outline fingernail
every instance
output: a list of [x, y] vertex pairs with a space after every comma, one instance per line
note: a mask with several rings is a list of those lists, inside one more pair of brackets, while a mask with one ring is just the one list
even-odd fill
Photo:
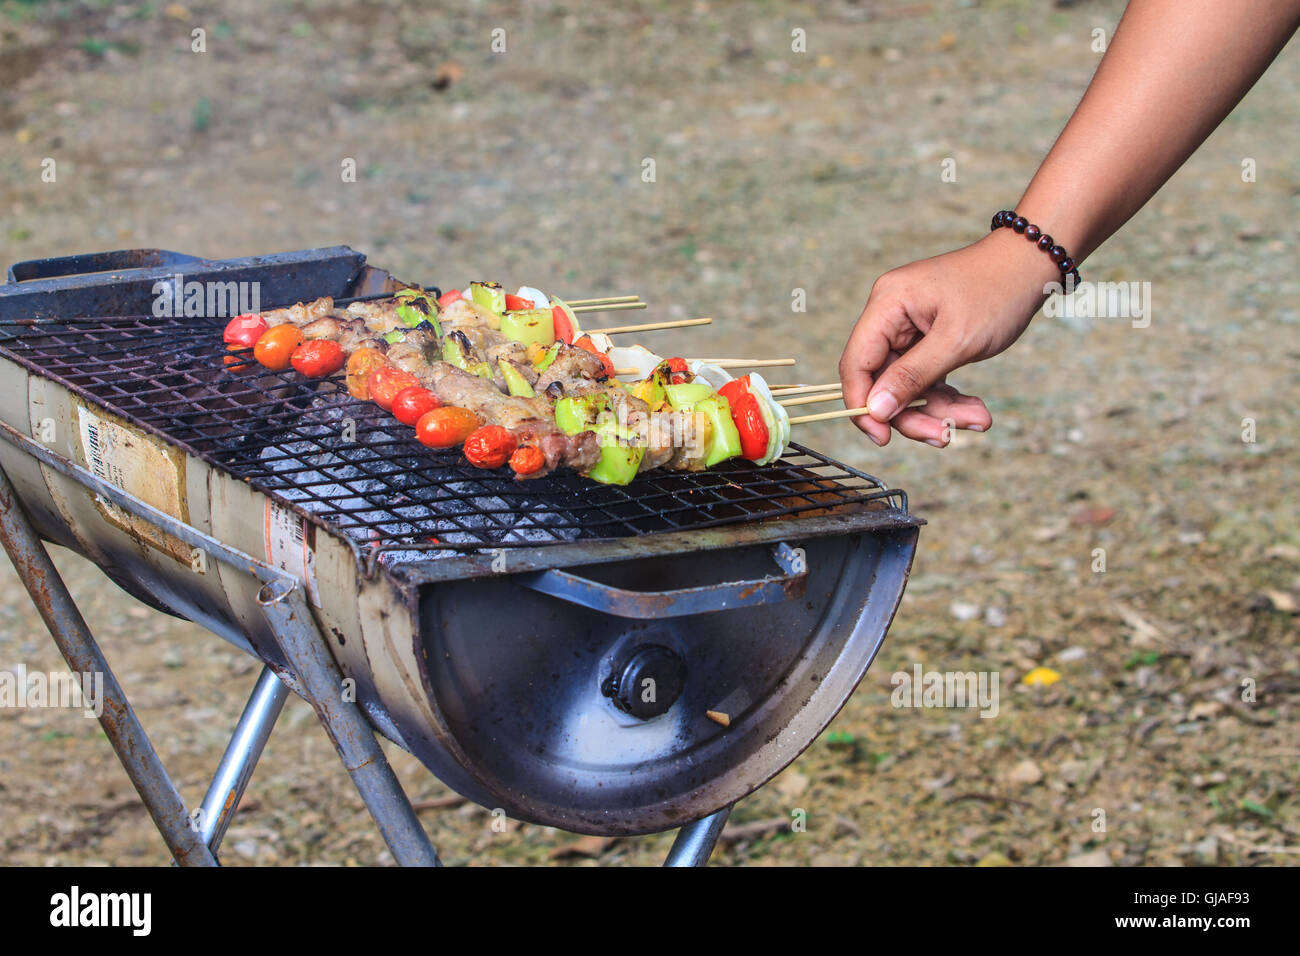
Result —
[[887, 391], [882, 391], [877, 393], [868, 400], [868, 407], [872, 416], [880, 421], [890, 420], [899, 407], [897, 399]]
[[970, 425], [968, 430], [976, 432], [983, 432], [984, 430], [983, 426], [975, 425]]
[[937, 448], [945, 448], [945, 443], [938, 439], [927, 439], [926, 443]]
[[878, 439], [875, 435], [868, 433], [868, 437], [878, 446], [883, 447], [884, 443], [881, 439]]

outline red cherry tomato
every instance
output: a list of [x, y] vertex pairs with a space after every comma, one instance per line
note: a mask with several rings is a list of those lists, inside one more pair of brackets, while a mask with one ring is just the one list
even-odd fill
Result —
[[445, 293], [437, 299], [437, 304], [441, 307], [445, 307], [453, 302], [462, 299], [463, 296], [460, 290], [452, 289]]
[[669, 367], [669, 382], [672, 384], [683, 384], [689, 382], [692, 377], [685, 360], [679, 357], [668, 358], [665, 364]]
[[467, 460], [476, 467], [491, 469], [504, 466], [517, 449], [517, 439], [504, 427], [497, 425], [486, 425], [476, 430], [464, 440], [464, 453]]
[[252, 348], [258, 340], [267, 330], [267, 324], [261, 315], [252, 313], [235, 316], [226, 326], [223, 333], [223, 343], [229, 346]]
[[308, 377], [322, 377], [335, 373], [344, 367], [346, 356], [340, 344], [331, 340], [320, 339], [308, 341], [295, 348], [291, 355], [290, 361], [295, 370]]
[[395, 397], [401, 390], [420, 384], [415, 376], [393, 366], [385, 365], [372, 372], [368, 378], [366, 384], [371, 400], [387, 411], [391, 411]]
[[532, 300], [526, 299], [515, 295], [505, 294], [505, 307], [507, 311], [516, 311], [534, 308]]
[[734, 406], [740, 396], [750, 391], [750, 380], [748, 374], [727, 382], [717, 390], [719, 394], [726, 398]]
[[433, 392], [420, 386], [410, 386], [396, 393], [392, 403], [392, 411], [395, 418], [404, 424], [414, 427], [423, 415], [432, 410], [441, 407], [441, 402]]
[[454, 406], [444, 406], [425, 413], [418, 421], [416, 427], [416, 439], [428, 447], [439, 448], [450, 448], [461, 444], [480, 424], [480, 420], [476, 414], [465, 408]]

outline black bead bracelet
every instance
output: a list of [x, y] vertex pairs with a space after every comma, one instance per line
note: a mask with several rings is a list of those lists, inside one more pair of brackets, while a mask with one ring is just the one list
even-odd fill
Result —
[[1062, 246], [1056, 244], [1051, 236], [1043, 232], [1040, 228], [1012, 210], [1001, 210], [992, 218], [991, 231], [995, 231], [999, 228], [1008, 227], [1036, 245], [1038, 249], [1044, 251], [1058, 267], [1064, 280], [1068, 277], [1072, 281], [1065, 283], [1067, 291], [1072, 291], [1082, 280], [1073, 260]]

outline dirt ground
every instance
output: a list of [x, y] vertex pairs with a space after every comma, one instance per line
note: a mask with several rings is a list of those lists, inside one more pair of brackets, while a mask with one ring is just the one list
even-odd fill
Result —
[[[977, 239], [995, 210], [1013, 204], [1095, 69], [1094, 28], [1112, 31], [1123, 4], [1100, 0], [1058, 8], [1046, 0], [809, 3], [425, 4], [382, 2], [77, 3], [0, 0], [0, 261], [150, 245], [218, 258], [345, 243], [406, 278], [449, 286], [488, 276], [572, 295], [639, 293], [653, 305], [646, 317], [715, 316], [714, 326], [689, 332], [700, 353], [797, 355], [800, 381], [827, 381], [873, 279], [888, 268]], [[1297, 239], [1300, 205], [1299, 59], [1295, 45], [1148, 208], [1085, 264], [1086, 278], [1151, 283], [1152, 321], [1039, 319], [1013, 351], [952, 380], [988, 400], [996, 424], [941, 451], [902, 441], [878, 450], [843, 421], [807, 427], [800, 439], [906, 487], [924, 528], [911, 584], [879, 660], [830, 730], [771, 785], [738, 805], [717, 864], [1294, 864], [1300, 851], [1300, 514], [1295, 495], [1300, 345]], [[0, 863], [166, 863], [166, 854], [96, 723], [68, 711], [0, 709]], [[184, 796], [197, 803], [256, 674], [255, 663], [200, 629], [142, 608], [81, 559], [60, 551], [55, 557]], [[222, 854], [229, 865], [392, 862], [309, 707], [290, 701]], [[654, 863], [663, 857], [669, 835], [574, 847], [574, 836], [530, 825], [494, 833], [485, 810], [443, 800], [450, 792], [405, 753], [391, 758], [448, 864], [550, 863]], [[998, 672], [1003, 690], [1000, 713], [891, 707], [891, 673], [924, 668]], [[0, 665], [56, 670], [62, 662], [7, 561], [0, 569]], [[1051, 686], [1026, 686], [1020, 678], [1039, 666], [1060, 674]], [[794, 806], [808, 810], [807, 833], [784, 826]], [[791, 312], [792, 290], [807, 291], [807, 313]], [[44, 159], [56, 160], [57, 181], [42, 182]], [[344, 160], [356, 160], [357, 182], [342, 182]], [[194, 28], [205, 29], [206, 52], [192, 52]], [[793, 30], [805, 30], [806, 52], [791, 51]], [[955, 160], [956, 182], [941, 180], [945, 159]]]

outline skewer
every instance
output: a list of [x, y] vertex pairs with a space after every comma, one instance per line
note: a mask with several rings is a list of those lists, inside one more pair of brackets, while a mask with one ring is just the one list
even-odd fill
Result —
[[[862, 407], [793, 417], [789, 419], [790, 425], [842, 418], [854, 417], [870, 413], [866, 406]], [[927, 404], [926, 400], [918, 399], [908, 404], [908, 408], [918, 407]]]
[[699, 318], [695, 319], [657, 322], [600, 329], [582, 330], [604, 334], [612, 334], [688, 327], [712, 324], [712, 318]]
[[831, 393], [812, 395], [787, 399], [779, 399], [778, 404], [787, 407], [831, 401], [841, 401], [843, 397], [841, 392], [838, 390]]
[[625, 296], [611, 296], [574, 300], [567, 302], [572, 307], [614, 304], [639, 301], [639, 295], [629, 295]]
[[736, 359], [714, 358], [700, 358], [689, 360], [715, 365], [721, 368], [768, 367], [776, 367], [793, 366], [797, 361], [793, 358], [771, 359]]
[[779, 393], [781, 397], [812, 392], [819, 392], [833, 389], [838, 391], [843, 387], [839, 381], [820, 385], [773, 385], [769, 384], [769, 388], [774, 394]]
[[603, 305], [591, 305], [575, 307], [571, 307], [574, 314], [583, 313], [617, 311], [648, 308], [647, 303], [646, 302], [628, 302]]

